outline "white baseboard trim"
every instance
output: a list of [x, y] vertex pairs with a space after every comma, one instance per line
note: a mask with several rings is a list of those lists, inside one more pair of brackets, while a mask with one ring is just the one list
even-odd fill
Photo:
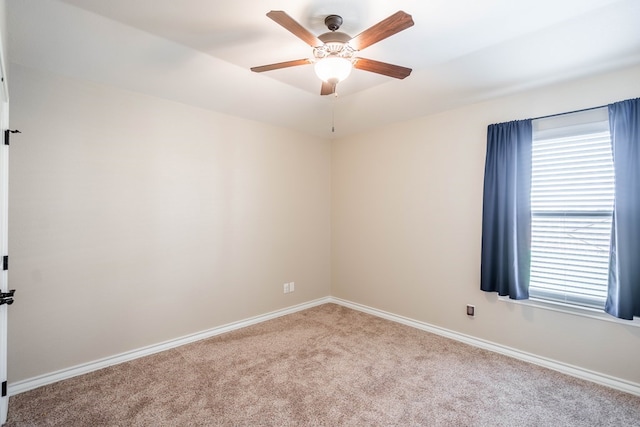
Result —
[[305, 303], [242, 320], [163, 342], [79, 365], [24, 380], [8, 384], [8, 395], [11, 396], [46, 385], [111, 366], [167, 350], [187, 344], [266, 321], [331, 302], [330, 297], [325, 297]]
[[491, 351], [541, 366], [578, 378], [586, 380], [631, 394], [640, 396], [640, 384], [630, 382], [603, 374], [546, 358], [440, 327], [335, 297], [325, 297], [315, 300], [217, 327], [171, 340], [61, 370], [9, 384], [7, 393], [11, 396], [49, 384], [156, 353], [259, 323], [327, 303], [333, 303], [402, 324]]
[[635, 383], [550, 359], [484, 340], [426, 323], [363, 305], [338, 298], [330, 297], [327, 301], [382, 318], [432, 333], [474, 346], [557, 371], [577, 378], [589, 381], [638, 396], [640, 396], [640, 384]]

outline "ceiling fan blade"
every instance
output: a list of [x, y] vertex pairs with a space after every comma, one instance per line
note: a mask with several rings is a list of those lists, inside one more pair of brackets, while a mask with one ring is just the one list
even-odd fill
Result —
[[283, 11], [273, 11], [273, 10], [265, 14], [270, 18], [312, 47], [323, 46], [323, 42]]
[[353, 38], [349, 42], [350, 46], [357, 50], [361, 50], [369, 46], [393, 35], [414, 25], [414, 22], [411, 16], [403, 11], [399, 11], [394, 14], [374, 25]]
[[399, 79], [403, 79], [410, 75], [413, 69], [392, 64], [359, 57], [356, 60], [354, 64], [354, 68], [362, 70], [380, 74]]
[[335, 93], [335, 91], [336, 85], [331, 83], [325, 82], [323, 80], [321, 88], [321, 95], [329, 95]]
[[254, 67], [251, 68], [251, 71], [256, 72], [263, 72], [278, 69], [310, 64], [312, 62], [308, 59], [299, 59], [295, 60], [283, 62]]

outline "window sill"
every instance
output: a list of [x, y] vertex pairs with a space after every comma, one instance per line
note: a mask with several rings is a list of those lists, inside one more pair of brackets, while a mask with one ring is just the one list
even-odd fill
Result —
[[575, 306], [558, 302], [554, 302], [532, 298], [525, 300], [516, 300], [506, 297], [499, 296], [498, 298], [500, 301], [522, 305], [533, 307], [579, 316], [616, 323], [628, 326], [640, 327], [640, 317], [634, 317], [634, 320], [625, 320], [617, 318], [597, 309]]

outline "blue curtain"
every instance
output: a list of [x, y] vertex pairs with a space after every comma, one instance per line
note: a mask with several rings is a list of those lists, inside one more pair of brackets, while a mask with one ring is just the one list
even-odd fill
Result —
[[640, 98], [615, 103], [608, 106], [615, 175], [615, 196], [610, 256], [608, 295], [605, 307], [606, 312], [618, 318], [632, 320], [634, 315], [640, 317]]
[[531, 189], [532, 139], [532, 120], [522, 120], [512, 122], [490, 125], [488, 129], [484, 185], [481, 264], [481, 289], [514, 299], [528, 299], [530, 269], [531, 215], [530, 197]]

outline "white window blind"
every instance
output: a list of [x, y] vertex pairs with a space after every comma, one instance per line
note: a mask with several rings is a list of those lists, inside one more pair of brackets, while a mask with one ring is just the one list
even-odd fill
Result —
[[532, 180], [531, 197], [532, 219], [531, 270], [530, 297], [586, 306], [602, 308], [606, 299], [612, 214], [614, 195], [614, 176], [610, 137], [605, 109], [537, 121], [534, 121], [534, 133], [532, 159]]

